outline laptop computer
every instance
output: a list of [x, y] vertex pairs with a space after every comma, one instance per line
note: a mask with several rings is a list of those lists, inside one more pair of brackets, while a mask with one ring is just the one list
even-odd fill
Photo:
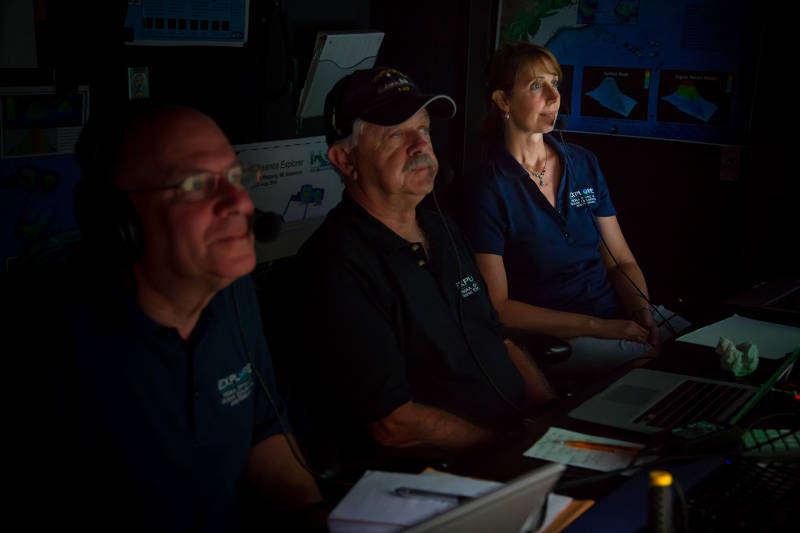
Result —
[[500, 488], [418, 524], [405, 531], [412, 533], [434, 532], [441, 533], [462, 533], [466, 531], [490, 531], [500, 533], [516, 533], [538, 529], [539, 521], [546, 509], [546, 497], [553, 488], [563, 472], [565, 465], [554, 463], [550, 463], [514, 479]]
[[709, 422], [722, 427], [734, 425], [771, 390], [776, 381], [794, 364], [800, 353], [799, 346], [760, 387], [648, 369], [634, 369], [611, 385], [570, 412], [569, 417], [642, 433], [651, 434], [683, 427], [696, 422]]

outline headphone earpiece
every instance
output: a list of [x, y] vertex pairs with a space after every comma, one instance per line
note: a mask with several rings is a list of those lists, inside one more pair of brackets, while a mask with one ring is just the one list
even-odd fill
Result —
[[143, 250], [143, 234], [138, 213], [126, 194], [110, 184], [84, 177], [76, 187], [74, 193], [75, 212], [81, 232], [81, 238], [88, 246], [95, 256], [108, 258], [115, 266], [130, 266], [138, 260]]
[[119, 152], [127, 123], [123, 120], [115, 124], [105, 120], [98, 122], [89, 122], [84, 128], [75, 149], [75, 155], [80, 165], [83, 177], [73, 192], [73, 203], [81, 234], [81, 239], [95, 259], [107, 259], [115, 266], [131, 266], [141, 255], [144, 243], [142, 227], [138, 213], [127, 194], [113, 185], [111, 172]]

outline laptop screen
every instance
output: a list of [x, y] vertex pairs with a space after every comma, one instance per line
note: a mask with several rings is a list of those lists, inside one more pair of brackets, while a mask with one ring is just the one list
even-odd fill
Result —
[[428, 532], [447, 533], [461, 533], [465, 531], [484, 531], [516, 533], [522, 531], [524, 526], [533, 524], [534, 529], [539, 518], [545, 510], [546, 497], [553, 488], [565, 468], [562, 464], [550, 463], [517, 478], [500, 488], [483, 496], [423, 522], [406, 531], [416, 533]]
[[762, 385], [759, 390], [739, 411], [731, 420], [729, 424], [734, 425], [740, 421], [742, 417], [746, 415], [766, 394], [770, 392], [775, 384], [784, 374], [790, 366], [796, 362], [800, 353], [800, 345], [794, 351], [771, 375]]

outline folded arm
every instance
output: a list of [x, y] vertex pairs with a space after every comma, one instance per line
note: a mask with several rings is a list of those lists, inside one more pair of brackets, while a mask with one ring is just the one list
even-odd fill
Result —
[[[382, 446], [397, 448], [406, 448], [414, 446], [427, 446], [449, 451], [459, 451], [488, 442], [500, 435], [494, 431], [478, 425], [441, 409], [409, 401], [394, 410], [387, 416], [371, 424], [370, 428], [373, 439]], [[511, 341], [507, 339], [505, 343], [510, 358], [521, 374], [528, 394], [533, 404], [541, 405], [557, 398], [545, 378], [528, 355]]]
[[495, 432], [440, 409], [413, 402], [408, 402], [400, 406], [385, 417], [371, 424], [370, 429], [372, 436], [377, 443], [383, 446], [397, 448], [406, 448], [414, 446], [429, 446], [448, 451], [460, 451], [476, 445], [488, 442], [497, 436]]
[[582, 336], [617, 339], [623, 339], [646, 342], [648, 334], [647, 330], [632, 320], [610, 320], [582, 314], [565, 312], [532, 305], [508, 298], [508, 283], [503, 257], [495, 254], [477, 253], [476, 257], [479, 268], [488, 286], [492, 302], [506, 328], [538, 333], [543, 333], [563, 338]]
[[284, 505], [288, 512], [294, 512], [312, 503], [323, 499], [315, 482], [310, 474], [299, 463], [293, 454], [287, 442], [287, 438], [291, 439], [297, 453], [299, 455], [299, 448], [291, 435], [276, 434], [267, 438], [252, 448], [246, 469], [246, 476], [248, 481], [265, 501]]
[[601, 233], [608, 249], [601, 244], [600, 250], [608, 273], [608, 277], [627, 315], [648, 331], [647, 343], [657, 344], [659, 340], [659, 331], [654, 321], [650, 307], [648, 290], [644, 276], [632, 252], [625, 239], [618, 222], [616, 216], [597, 217]]

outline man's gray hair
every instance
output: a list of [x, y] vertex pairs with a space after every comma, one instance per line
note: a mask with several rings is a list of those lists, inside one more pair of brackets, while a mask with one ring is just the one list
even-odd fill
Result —
[[360, 136], [363, 131], [366, 122], [359, 118], [354, 120], [352, 128], [352, 131], [350, 135], [336, 142], [344, 144], [347, 148], [351, 149], [356, 147]]
[[[359, 118], [354, 120], [351, 134], [333, 144], [342, 144], [346, 149], [351, 150], [357, 146], [360, 137], [366, 124], [367, 123], [363, 120]], [[349, 176], [342, 173], [340, 169], [336, 165], [332, 165], [335, 171], [339, 174], [343, 181]]]

